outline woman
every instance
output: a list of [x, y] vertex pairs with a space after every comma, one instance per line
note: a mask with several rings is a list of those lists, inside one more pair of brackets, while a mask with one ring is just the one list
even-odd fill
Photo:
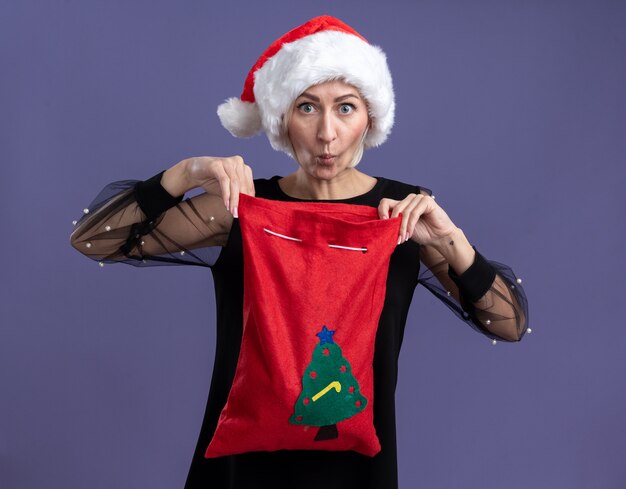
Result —
[[[397, 475], [394, 396], [397, 377], [397, 361], [410, 302], [417, 283], [422, 283], [467, 323], [492, 340], [519, 341], [527, 330], [527, 305], [520, 281], [507, 266], [485, 260], [469, 243], [462, 230], [453, 223], [428, 189], [366, 174], [355, 169], [365, 149], [383, 143], [393, 126], [394, 100], [391, 79], [383, 52], [339, 20], [326, 16], [315, 18], [282, 36], [266, 50], [249, 73], [241, 97], [229, 99], [217, 110], [223, 125], [235, 136], [246, 137], [264, 130], [274, 148], [292, 156], [300, 167], [284, 178], [253, 179], [252, 171], [241, 156], [188, 158], [146, 181], [117, 182], [105, 188], [77, 225], [70, 241], [76, 249], [101, 263], [121, 261], [141, 266], [162, 263], [196, 264], [212, 267], [217, 299], [217, 346], [213, 377], [207, 407], [186, 487], [262, 488], [271, 487], [397, 488]], [[208, 459], [204, 458], [233, 381], [242, 337], [243, 265], [241, 237], [237, 216], [240, 193], [280, 201], [346, 203], [376, 207], [381, 220], [402, 215], [398, 243], [389, 263], [385, 301], [376, 336], [374, 359], [374, 424], [382, 449], [372, 458], [351, 451], [287, 450], [248, 453]], [[204, 188], [204, 193], [183, 202], [183, 195], [193, 188]], [[427, 268], [420, 276], [420, 262]]]

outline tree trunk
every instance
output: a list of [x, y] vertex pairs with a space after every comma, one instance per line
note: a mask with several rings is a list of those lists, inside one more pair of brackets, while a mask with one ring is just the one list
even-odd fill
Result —
[[315, 441], [329, 440], [338, 438], [338, 431], [335, 423], [332, 425], [321, 426], [316, 435]]

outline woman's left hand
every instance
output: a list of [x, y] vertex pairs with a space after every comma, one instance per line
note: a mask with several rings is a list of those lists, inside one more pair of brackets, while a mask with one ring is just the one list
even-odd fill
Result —
[[428, 195], [411, 193], [401, 201], [387, 198], [381, 199], [378, 208], [379, 217], [382, 219], [391, 217], [392, 218], [402, 214], [402, 219], [398, 244], [406, 241], [410, 238], [422, 245], [428, 245], [433, 244], [452, 233], [456, 227], [444, 210], [437, 204], [433, 197]]

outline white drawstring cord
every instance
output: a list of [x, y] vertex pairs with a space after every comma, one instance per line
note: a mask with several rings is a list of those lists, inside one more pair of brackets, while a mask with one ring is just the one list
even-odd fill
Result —
[[[349, 250], [356, 251], [367, 252], [367, 248], [363, 247], [351, 247], [338, 245], [328, 244], [329, 247]], [[266, 228], [263, 228], [264, 231], [275, 236], [294, 241], [302, 242], [302, 239], [295, 238], [274, 232]]]
[[367, 250], [367, 248], [361, 247], [351, 247], [336, 245], [329, 244], [328, 246], [330, 247], [344, 249], [349, 250], [366, 252]]
[[274, 232], [266, 228], [263, 228], [266, 232], [279, 237], [295, 241], [302, 242], [302, 240], [300, 239], [291, 237]]

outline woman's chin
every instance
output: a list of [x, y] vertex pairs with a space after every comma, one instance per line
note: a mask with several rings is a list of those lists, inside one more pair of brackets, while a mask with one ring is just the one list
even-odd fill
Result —
[[330, 168], [326, 167], [316, 167], [310, 174], [314, 177], [319, 179], [326, 180], [331, 180], [336, 177], [339, 173], [335, 167]]

